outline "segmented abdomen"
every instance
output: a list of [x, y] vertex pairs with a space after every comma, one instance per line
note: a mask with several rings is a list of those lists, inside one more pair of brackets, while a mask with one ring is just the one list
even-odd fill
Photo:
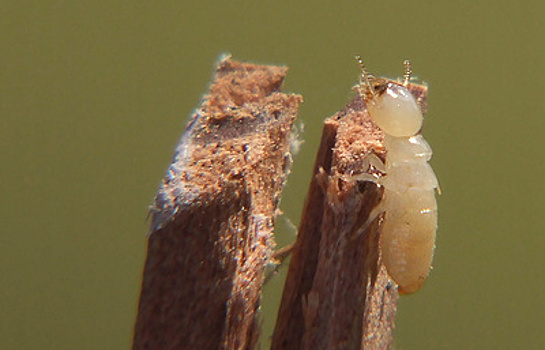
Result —
[[[381, 237], [381, 247], [383, 260], [389, 274], [398, 284], [401, 293], [413, 293], [421, 287], [429, 273], [433, 257], [437, 224], [437, 205], [435, 195], [435, 190], [438, 186], [436, 176], [427, 161], [431, 156], [431, 150], [424, 152], [420, 152], [408, 149], [415, 148], [415, 140], [406, 139], [386, 140], [392, 148], [388, 150], [386, 161], [387, 175], [382, 182], [385, 189], [382, 207], [385, 213]], [[417, 144], [425, 142], [422, 137], [418, 136]], [[395, 141], [395, 148], [391, 145]]]

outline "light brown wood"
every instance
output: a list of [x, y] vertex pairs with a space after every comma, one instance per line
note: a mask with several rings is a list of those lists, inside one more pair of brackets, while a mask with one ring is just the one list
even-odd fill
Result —
[[159, 190], [152, 209], [148, 249], [133, 345], [133, 349], [250, 349], [255, 346], [258, 333], [257, 313], [259, 306], [264, 267], [268, 263], [273, 250], [272, 230], [282, 189], [291, 163], [290, 142], [292, 127], [301, 96], [279, 92], [287, 71], [285, 67], [263, 66], [237, 62], [227, 58], [220, 62], [209, 93], [193, 116], [177, 148], [175, 158]]

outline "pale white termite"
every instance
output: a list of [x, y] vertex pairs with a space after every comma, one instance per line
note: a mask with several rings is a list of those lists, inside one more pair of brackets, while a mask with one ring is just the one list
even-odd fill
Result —
[[[409, 60], [405, 62], [404, 82], [399, 83], [386, 79], [377, 79], [366, 72], [362, 59], [357, 56], [361, 69], [360, 93], [366, 102], [369, 114], [372, 120], [385, 133], [383, 144], [386, 151], [385, 164], [378, 164], [386, 174], [373, 181], [384, 188], [383, 197], [373, 215], [384, 213], [380, 237], [380, 244], [383, 262], [389, 275], [399, 286], [400, 293], [405, 294], [416, 292], [423, 284], [429, 273], [435, 248], [435, 239], [437, 227], [437, 207], [435, 192], [438, 187], [438, 181], [431, 167], [428, 163], [432, 155], [432, 150], [420, 133], [423, 122], [423, 114], [414, 97], [408, 89], [411, 71]], [[379, 158], [375, 156], [369, 163], [376, 162]]]

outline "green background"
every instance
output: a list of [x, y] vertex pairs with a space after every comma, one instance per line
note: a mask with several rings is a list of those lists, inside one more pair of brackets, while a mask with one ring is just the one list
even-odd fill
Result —
[[[429, 107], [424, 134], [435, 152], [432, 162], [444, 193], [439, 199], [440, 222], [435, 267], [426, 286], [416, 295], [400, 298], [395, 345], [399, 349], [545, 349], [544, 212], [545, 61], [544, 1], [403, 1], [399, 0], [298, 2], [287, 1], [157, 1], [153, 2], [115, 1], [24, 1], [3, 3], [0, 19], [0, 349], [129, 349], [146, 248], [147, 210], [192, 110], [206, 91], [216, 61], [222, 53], [231, 52], [236, 59], [291, 67], [284, 90], [301, 93], [305, 100], [298, 117], [305, 123], [304, 146], [296, 158], [282, 204], [286, 217], [298, 223], [321, 130], [321, 121], [348, 103], [359, 72], [353, 56], [360, 53], [373, 73], [394, 77], [402, 75], [404, 58], [411, 58], [416, 76], [430, 84]], [[266, 332], [270, 332], [283, 281], [276, 279], [267, 286], [264, 314]], [[281, 245], [294, 237], [285, 228]]]

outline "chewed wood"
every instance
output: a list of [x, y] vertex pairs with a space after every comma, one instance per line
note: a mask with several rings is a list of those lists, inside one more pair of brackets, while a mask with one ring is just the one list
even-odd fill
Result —
[[266, 66], [237, 62], [227, 58], [219, 62], [210, 90], [193, 116], [176, 150], [174, 159], [160, 187], [152, 207], [148, 248], [134, 338], [133, 349], [250, 349], [256, 346], [259, 324], [258, 315], [264, 270], [273, 251], [273, 224], [281, 194], [291, 163], [290, 144], [293, 124], [301, 98], [297, 95], [281, 93], [280, 87], [288, 69], [284, 67]]

